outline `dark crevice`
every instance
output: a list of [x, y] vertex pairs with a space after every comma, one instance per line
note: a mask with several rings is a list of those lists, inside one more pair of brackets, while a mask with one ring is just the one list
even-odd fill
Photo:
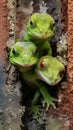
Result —
[[[47, 13], [51, 14], [54, 18], [55, 19], [56, 31], [55, 35], [52, 39], [51, 41], [51, 45], [53, 52], [53, 56], [57, 56], [58, 52], [57, 54], [57, 44], [56, 44], [59, 40], [61, 35], [67, 31], [67, 18], [65, 21], [65, 19], [67, 16], [67, 5], [66, 1], [67, 2], [66, 0], [65, 3], [63, 1], [59, 0], [53, 1], [55, 0], [43, 0], [47, 7]], [[22, 119], [23, 126], [21, 126], [21, 129], [24, 130], [31, 130], [31, 128], [34, 128], [36, 130], [45, 130], [45, 126], [44, 123], [41, 127], [39, 124], [37, 121], [38, 120], [34, 120], [32, 114], [30, 117], [30, 114], [31, 102], [34, 95], [35, 90], [32, 89], [24, 83], [24, 82], [20, 77], [21, 81], [22, 87], [20, 91], [21, 91], [22, 95], [21, 100], [21, 102], [20, 102], [22, 106], [26, 106], [25, 112], [22, 117], [21, 119]], [[56, 98], [57, 98], [59, 92], [61, 88], [60, 87], [61, 82], [64, 81], [66, 81], [66, 77], [64, 77], [63, 80], [58, 84], [52, 88], [51, 86], [49, 89], [49, 90], [52, 96]], [[40, 1], [33, 0], [33, 13], [35, 12], [39, 12], [39, 9]], [[18, 3], [17, 5], [17, 9], [19, 7]], [[66, 4], [65, 8], [64, 9], [64, 4]], [[56, 102], [56, 106], [58, 107], [58, 105]], [[34, 125], [35, 125], [35, 127], [31, 127]], [[64, 13], [65, 11], [65, 15]]]

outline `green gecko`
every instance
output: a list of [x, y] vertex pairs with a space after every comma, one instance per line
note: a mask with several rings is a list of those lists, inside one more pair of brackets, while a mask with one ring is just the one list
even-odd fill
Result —
[[35, 70], [36, 70], [37, 74], [41, 81], [42, 80], [43, 81], [49, 85], [53, 86], [57, 84], [63, 77], [65, 69], [64, 65], [55, 57], [54, 57], [47, 55], [45, 56], [44, 56], [39, 59]]
[[59, 63], [58, 59], [51, 56], [43, 56], [42, 58], [38, 59], [38, 55], [36, 50], [36, 46], [32, 43], [30, 41], [30, 45], [29, 42], [18, 42], [16, 43], [15, 43], [10, 52], [9, 57], [10, 62], [16, 66], [17, 68], [18, 66], [18, 68], [21, 73], [22, 77], [24, 80], [28, 85], [29, 86], [33, 87], [37, 89], [36, 93], [32, 102], [32, 106], [34, 106], [37, 102], [39, 98], [41, 92], [41, 95], [42, 93], [44, 99], [42, 103], [43, 103], [43, 106], [46, 106], [46, 110], [48, 110], [49, 106], [52, 105], [55, 109], [55, 104], [52, 102], [56, 100], [49, 94], [47, 86], [48, 87], [50, 85], [56, 85], [62, 78], [64, 74], [63, 72], [64, 70], [64, 66], [60, 61]]
[[46, 55], [52, 55], [52, 51], [50, 43], [51, 38], [54, 36], [56, 28], [55, 25], [55, 21], [50, 15], [45, 13], [45, 14], [38, 13], [34, 13], [31, 17], [27, 24], [26, 28], [27, 30], [24, 36], [24, 40], [27, 41], [31, 41], [35, 44], [36, 44], [39, 54], [40, 57]]

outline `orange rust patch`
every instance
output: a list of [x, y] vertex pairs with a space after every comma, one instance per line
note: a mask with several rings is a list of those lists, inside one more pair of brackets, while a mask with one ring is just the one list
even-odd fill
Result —
[[5, 61], [6, 57], [6, 51], [5, 50], [6, 44], [8, 37], [8, 27], [7, 14], [8, 13], [7, 6], [7, 0], [1, 0], [0, 3], [0, 62], [1, 62]]
[[68, 0], [61, 0], [62, 6], [62, 11], [61, 9], [62, 15], [62, 21], [64, 24], [64, 28], [63, 28], [66, 33], [68, 29]]
[[68, 73], [68, 85], [71, 90], [69, 91], [73, 91], [73, 0], [68, 0], [68, 69], [67, 67]]

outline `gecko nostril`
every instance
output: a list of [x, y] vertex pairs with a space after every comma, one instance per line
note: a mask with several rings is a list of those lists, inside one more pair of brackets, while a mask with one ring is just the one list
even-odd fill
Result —
[[12, 51], [15, 56], [16, 52], [14, 48], [13, 49]]
[[39, 29], [40, 33], [42, 33], [42, 31], [43, 30]]
[[47, 30], [45, 33], [47, 34]]

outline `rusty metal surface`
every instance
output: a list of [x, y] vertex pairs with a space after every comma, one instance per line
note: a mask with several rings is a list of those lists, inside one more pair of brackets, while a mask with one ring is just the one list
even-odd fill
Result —
[[73, 128], [73, 108], [72, 110], [73, 106], [73, 0], [68, 0], [68, 59], [67, 74], [68, 85], [68, 89], [67, 92], [68, 90], [69, 99], [71, 103], [70, 108], [71, 123], [71, 127], [70, 130], [72, 130]]
[[8, 38], [8, 30], [7, 17], [7, 11], [8, 13], [7, 8], [7, 1], [5, 0], [1, 0], [0, 3], [0, 62], [3, 62], [3, 58], [5, 60], [4, 56], [5, 58], [6, 54], [6, 51], [5, 53], [4, 49], [6, 46], [6, 42]]
[[68, 0], [68, 85], [73, 91], [73, 1], [72, 0]]

